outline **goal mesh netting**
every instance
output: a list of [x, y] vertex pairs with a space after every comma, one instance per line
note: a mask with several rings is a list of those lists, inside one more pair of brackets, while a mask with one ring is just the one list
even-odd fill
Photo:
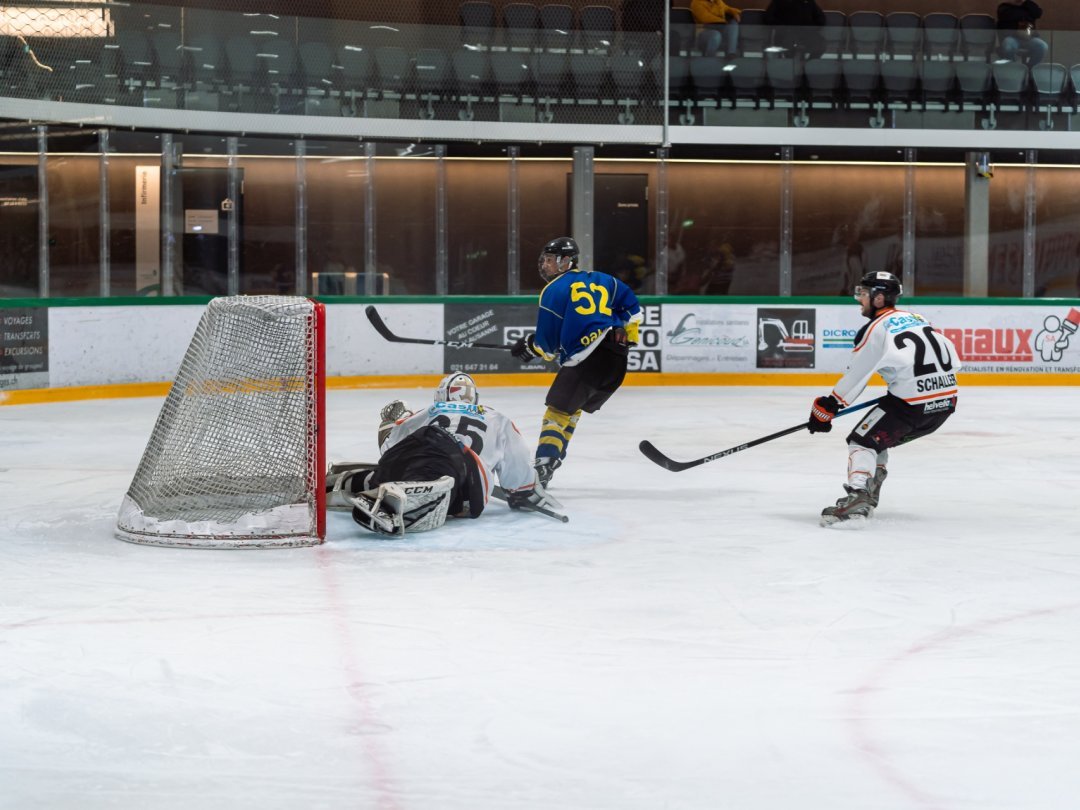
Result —
[[323, 306], [306, 298], [278, 296], [240, 296], [213, 299], [203, 314], [120, 510], [116, 532], [121, 539], [152, 545], [234, 548], [303, 546], [321, 543], [324, 532], [324, 452], [321, 432], [324, 396]]

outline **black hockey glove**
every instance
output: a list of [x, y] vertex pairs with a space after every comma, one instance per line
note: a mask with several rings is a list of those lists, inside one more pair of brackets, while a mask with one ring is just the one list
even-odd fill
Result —
[[511, 349], [511, 353], [515, 358], [524, 363], [528, 363], [537, 357], [542, 356], [542, 351], [535, 346], [535, 337], [532, 333], [519, 339]]
[[507, 502], [510, 508], [514, 510], [541, 507], [551, 509], [561, 508], [561, 504], [546, 491], [542, 484], [537, 481], [534, 485], [521, 489], [507, 492]]
[[832, 429], [832, 420], [841, 408], [835, 396], [830, 395], [819, 397], [814, 400], [808, 424], [808, 428], [811, 433], [828, 432]]

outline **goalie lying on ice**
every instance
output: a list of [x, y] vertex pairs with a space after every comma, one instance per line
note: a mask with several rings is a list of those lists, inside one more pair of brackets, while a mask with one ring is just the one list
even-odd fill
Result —
[[496, 476], [511, 508], [560, 507], [538, 482], [532, 464], [531, 449], [510, 419], [493, 409], [479, 404], [475, 382], [465, 373], [447, 375], [435, 391], [433, 406], [414, 414], [398, 399], [382, 408], [379, 435], [381, 458], [377, 464], [349, 463], [331, 465], [326, 480], [327, 508], [350, 509], [355, 522], [374, 532], [392, 535], [429, 530], [442, 526], [448, 515], [473, 518], [480, 516], [493, 492]]

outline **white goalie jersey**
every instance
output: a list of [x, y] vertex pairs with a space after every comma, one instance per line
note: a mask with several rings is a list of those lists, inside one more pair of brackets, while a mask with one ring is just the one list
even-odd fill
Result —
[[379, 448], [381, 454], [421, 427], [428, 425], [438, 425], [456, 436], [477, 456], [483, 477], [486, 494], [489, 499], [497, 476], [498, 482], [505, 490], [510, 491], [533, 486], [535, 474], [532, 464], [532, 450], [511, 420], [491, 407], [460, 402], [437, 402], [426, 409], [398, 420]]
[[952, 342], [920, 315], [902, 310], [889, 308], [882, 311], [859, 331], [856, 337], [851, 360], [847, 371], [834, 387], [832, 395], [845, 407], [857, 399], [876, 372], [887, 382], [888, 392], [910, 404], [919, 404], [952, 397], [957, 395], [956, 373], [961, 367], [959, 356]]

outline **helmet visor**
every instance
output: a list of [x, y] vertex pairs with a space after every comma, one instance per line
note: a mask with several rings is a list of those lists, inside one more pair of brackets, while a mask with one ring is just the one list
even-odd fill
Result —
[[551, 253], [541, 253], [538, 259], [538, 270], [542, 279], [546, 281], [550, 281], [559, 276], [562, 272], [559, 256]]

